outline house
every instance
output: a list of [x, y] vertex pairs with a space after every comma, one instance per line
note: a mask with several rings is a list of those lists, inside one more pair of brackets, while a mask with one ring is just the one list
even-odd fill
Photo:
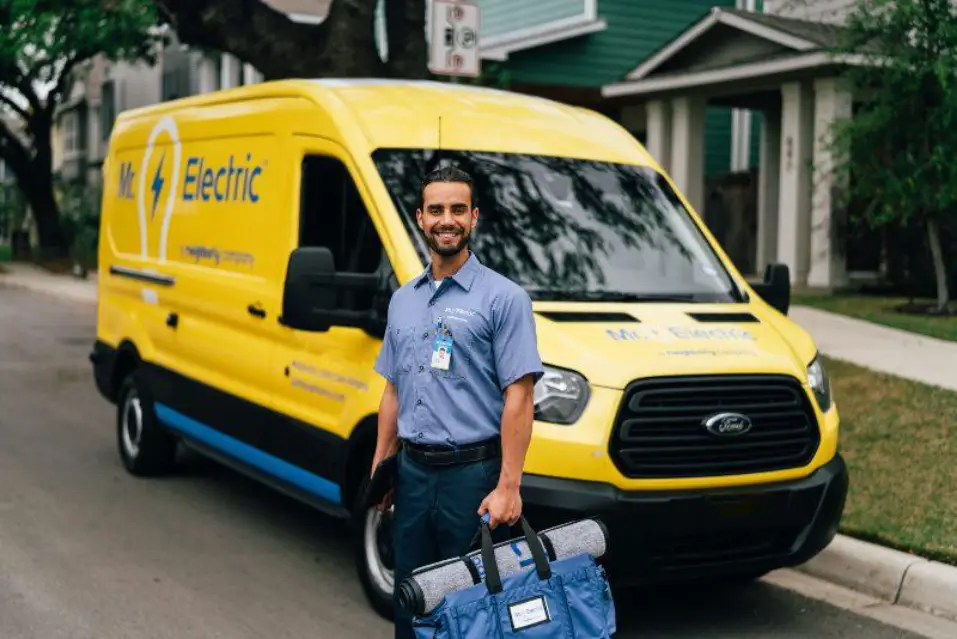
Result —
[[713, 141], [707, 109], [715, 105], [750, 110], [760, 118], [756, 239], [753, 263], [759, 268], [775, 260], [788, 264], [794, 286], [831, 290], [848, 286], [855, 277], [871, 277], [881, 268], [879, 238], [848, 225], [849, 214], [839, 203], [827, 135], [832, 122], [852, 116], [853, 96], [839, 78], [844, 65], [857, 63], [856, 58], [837, 58], [829, 51], [839, 43], [842, 19], [853, 6], [854, 0], [822, 0], [798, 3], [766, 1], [764, 13], [717, 5], [649, 55], [637, 60], [630, 70], [601, 90], [608, 102], [624, 109], [643, 108], [647, 115], [647, 144], [697, 208], [706, 200], [707, 143]]

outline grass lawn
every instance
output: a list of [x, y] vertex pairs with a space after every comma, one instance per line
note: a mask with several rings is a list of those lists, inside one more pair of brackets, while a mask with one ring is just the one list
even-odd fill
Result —
[[845, 534], [957, 565], [957, 393], [867, 370], [842, 361], [826, 360], [842, 422], [839, 449], [849, 466], [850, 488], [842, 528]]
[[[932, 317], [900, 313], [893, 310], [897, 305], [909, 303], [907, 298], [900, 298], [854, 295], [794, 295], [792, 303], [796, 305], [804, 305], [853, 317], [892, 327], [946, 340], [957, 341], [957, 315]], [[914, 300], [920, 302], [925, 300]]]
[[0, 244], [0, 263], [7, 262], [11, 261], [12, 257], [12, 247], [7, 244]]

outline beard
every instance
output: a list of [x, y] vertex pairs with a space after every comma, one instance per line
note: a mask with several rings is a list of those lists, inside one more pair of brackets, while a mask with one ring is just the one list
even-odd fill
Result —
[[[433, 229], [431, 233], [426, 234], [426, 240], [431, 249], [437, 254], [443, 257], [450, 257], [455, 255], [467, 248], [470, 237], [470, 232], [460, 228], [451, 229], [447, 227]], [[458, 234], [457, 241], [453, 244], [441, 244], [437, 236], [441, 231], [453, 231]]]

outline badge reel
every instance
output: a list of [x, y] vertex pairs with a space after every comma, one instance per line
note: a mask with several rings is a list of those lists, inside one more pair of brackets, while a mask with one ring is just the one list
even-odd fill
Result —
[[450, 361], [452, 356], [453, 338], [447, 325], [440, 321], [436, 321], [436, 337], [433, 346], [433, 350], [431, 362], [431, 367], [438, 370], [448, 371], [450, 366]]

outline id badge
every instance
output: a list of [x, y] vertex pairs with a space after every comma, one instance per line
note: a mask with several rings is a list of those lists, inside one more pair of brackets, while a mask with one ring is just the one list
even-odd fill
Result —
[[433, 347], [433, 351], [431, 363], [432, 368], [445, 371], [449, 371], [450, 362], [452, 354], [453, 341], [451, 337], [441, 335], [436, 338]]

